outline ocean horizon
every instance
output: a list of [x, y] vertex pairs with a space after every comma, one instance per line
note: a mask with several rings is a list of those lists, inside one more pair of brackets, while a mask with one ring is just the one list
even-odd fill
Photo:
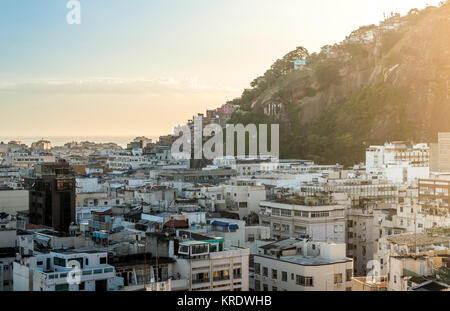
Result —
[[140, 136], [144, 136], [150, 139], [154, 142], [158, 140], [160, 136], [137, 135], [139, 136], [4, 136], [0, 136], [0, 142], [7, 143], [10, 141], [19, 141], [23, 144], [29, 145], [30, 147], [32, 143], [42, 139], [47, 140], [51, 142], [52, 146], [62, 146], [67, 143], [72, 142], [79, 142], [86, 141], [98, 143], [115, 143], [123, 148], [136, 137]]

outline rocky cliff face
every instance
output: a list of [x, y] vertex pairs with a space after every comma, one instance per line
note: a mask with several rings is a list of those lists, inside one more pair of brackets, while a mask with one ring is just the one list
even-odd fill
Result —
[[[280, 147], [283, 157], [308, 157], [320, 162], [351, 164], [363, 160], [365, 145], [393, 140], [436, 141], [438, 131], [450, 131], [450, 5], [446, 4], [438, 8], [430, 7], [421, 11], [411, 13], [394, 22], [393, 30], [374, 26], [360, 28], [355, 35], [361, 42], [340, 44], [332, 47], [324, 47], [320, 53], [309, 55], [305, 69], [287, 72], [263, 88], [254, 87], [249, 96], [243, 96], [238, 100], [243, 110], [234, 114], [232, 122], [249, 120], [249, 115], [263, 112], [281, 125], [281, 142]], [[368, 34], [374, 34], [373, 40], [360, 40]], [[245, 120], [241, 117], [246, 114]]]

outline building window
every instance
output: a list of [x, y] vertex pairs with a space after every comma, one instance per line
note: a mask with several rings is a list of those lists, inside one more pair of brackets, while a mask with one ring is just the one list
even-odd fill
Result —
[[300, 275], [296, 275], [296, 284], [299, 285], [306, 287], [312, 287], [313, 285], [313, 277], [305, 277]]
[[242, 277], [241, 272], [241, 268], [235, 268], [233, 271], [233, 277], [237, 279], [241, 278]]
[[337, 273], [339, 274], [334, 274], [334, 282], [335, 284], [339, 284], [342, 283], [342, 273]]
[[55, 287], [55, 291], [68, 291], [69, 289], [69, 288], [68, 284], [62, 284], [60, 285], [56, 285]]
[[306, 227], [302, 226], [295, 226], [294, 229], [295, 233], [306, 234]]
[[282, 272], [282, 280], [283, 282], [287, 282], [287, 272], [283, 271]]
[[107, 263], [106, 258], [107, 257], [100, 257], [100, 264], [106, 264]]
[[54, 265], [64, 267], [66, 267], [66, 259], [55, 257], [54, 258]]
[[272, 287], [272, 291], [278, 291], [277, 287], [273, 286]]
[[260, 264], [259, 263], [255, 263], [254, 266], [255, 274], [259, 275], [260, 274], [261, 274]]
[[268, 275], [268, 268], [267, 267], [263, 267], [263, 276], [267, 277]]
[[272, 270], [272, 279], [277, 279], [277, 270], [273, 269]]
[[281, 212], [281, 216], [287, 217], [291, 217], [292, 216], [291, 211], [292, 210], [286, 210], [282, 209]]
[[85, 282], [81, 282], [79, 285], [79, 290], [85, 290]]
[[351, 281], [353, 274], [353, 270], [351, 269], [346, 269], [346, 279], [347, 283], [349, 281]]
[[259, 280], [255, 280], [255, 291], [260, 291], [261, 290], [260, 281]]
[[268, 285], [267, 284], [263, 284], [263, 291], [268, 291]]

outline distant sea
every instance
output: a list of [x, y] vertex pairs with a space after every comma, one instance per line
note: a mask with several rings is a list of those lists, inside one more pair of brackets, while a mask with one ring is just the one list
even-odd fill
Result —
[[[33, 136], [0, 136], [0, 142], [8, 143], [10, 141], [19, 141], [26, 145], [31, 146], [32, 143], [42, 139], [50, 141], [52, 144], [52, 146], [62, 146], [66, 143], [71, 142], [77, 142], [86, 141], [98, 143], [115, 143], [122, 147], [122, 148], [126, 148], [126, 145], [133, 140], [137, 136], [131, 137], [133, 136], [55, 136], [51, 137]], [[140, 136], [144, 136], [150, 139], [154, 142], [158, 140], [160, 136], [152, 136], [138, 135]]]

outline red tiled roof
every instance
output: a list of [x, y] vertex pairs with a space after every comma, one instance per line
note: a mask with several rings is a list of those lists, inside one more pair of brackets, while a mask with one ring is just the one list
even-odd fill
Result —
[[25, 229], [29, 230], [36, 229], [48, 229], [51, 228], [43, 225], [30, 224], [26, 224], [26, 225]]
[[111, 215], [112, 213], [112, 209], [107, 209], [109, 210], [101, 211], [91, 211], [91, 214], [98, 215]]
[[164, 227], [175, 228], [189, 228], [188, 221], [186, 220], [180, 220], [172, 219], [168, 221], [164, 224]]

